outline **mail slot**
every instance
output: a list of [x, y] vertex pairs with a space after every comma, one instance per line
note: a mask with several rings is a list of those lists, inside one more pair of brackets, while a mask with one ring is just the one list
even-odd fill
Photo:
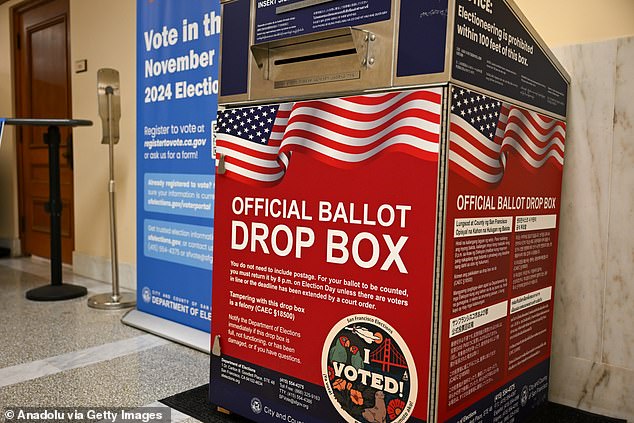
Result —
[[524, 421], [547, 399], [562, 175], [564, 158], [568, 77], [514, 4], [507, 0], [235, 0], [223, 2], [223, 28], [221, 44], [220, 109], [215, 124], [216, 189], [215, 194], [210, 401], [214, 404], [258, 422], [424, 422], [445, 423]]
[[269, 97], [277, 92], [284, 93], [284, 89], [288, 89], [317, 92], [317, 87], [307, 87], [318, 84], [329, 84], [329, 89], [338, 89], [330, 84], [337, 83], [344, 84], [350, 87], [376, 87], [390, 84], [391, 61], [379, 59], [389, 55], [391, 48], [391, 39], [366, 30], [347, 27], [288, 39], [251, 45], [251, 52], [257, 66], [253, 73], [251, 89], [255, 97]]

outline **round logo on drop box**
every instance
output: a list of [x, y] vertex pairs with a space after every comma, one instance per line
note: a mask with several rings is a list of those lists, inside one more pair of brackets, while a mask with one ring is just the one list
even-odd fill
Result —
[[418, 382], [413, 357], [409, 349], [400, 335], [391, 325], [379, 318], [363, 314], [347, 316], [337, 323], [331, 330], [324, 343], [321, 362], [323, 380], [329, 398], [341, 416], [348, 422], [367, 421], [372, 422], [403, 423], [411, 416], [415, 405]]
[[251, 399], [251, 408], [254, 414], [259, 414], [262, 412], [263, 408], [262, 403], [260, 399], [256, 397], [255, 397]]
[[150, 303], [151, 299], [151, 292], [149, 288], [148, 287], [144, 287], [142, 290], [142, 298], [145, 303]]

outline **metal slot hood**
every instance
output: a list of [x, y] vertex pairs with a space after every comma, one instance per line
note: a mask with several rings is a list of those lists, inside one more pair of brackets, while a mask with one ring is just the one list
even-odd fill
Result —
[[251, 45], [252, 64], [250, 86], [251, 101], [266, 98], [281, 98], [289, 96], [309, 96], [321, 93], [364, 89], [391, 85], [392, 75], [392, 40], [391, 31], [383, 32], [379, 25], [372, 25], [379, 29], [378, 33], [369, 28], [360, 29], [352, 27], [341, 28], [280, 40]]

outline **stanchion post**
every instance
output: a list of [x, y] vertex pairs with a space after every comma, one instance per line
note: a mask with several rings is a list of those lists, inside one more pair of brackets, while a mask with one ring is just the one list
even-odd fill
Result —
[[47, 133], [44, 134], [44, 141], [48, 146], [49, 170], [49, 201], [46, 206], [47, 210], [50, 214], [50, 260], [52, 285], [62, 285], [62, 268], [61, 223], [61, 214], [62, 210], [60, 180], [60, 172], [59, 149], [61, 136], [58, 126], [50, 126]]
[[51, 124], [44, 136], [44, 141], [48, 146], [49, 172], [49, 201], [45, 207], [50, 216], [50, 254], [51, 284], [27, 291], [26, 299], [37, 301], [53, 301], [71, 299], [87, 295], [87, 288], [80, 286], [62, 283], [62, 255], [61, 222], [62, 207], [60, 181], [60, 167], [59, 152], [61, 136], [59, 127]]

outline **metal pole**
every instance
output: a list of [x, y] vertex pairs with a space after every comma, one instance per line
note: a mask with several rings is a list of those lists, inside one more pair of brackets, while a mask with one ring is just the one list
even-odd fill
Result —
[[112, 100], [113, 90], [110, 86], [106, 88], [106, 92], [108, 103], [108, 111], [109, 117], [108, 121], [109, 129], [109, 182], [108, 186], [109, 192], [110, 230], [111, 252], [112, 284], [113, 288], [112, 297], [113, 302], [118, 302], [120, 297], [119, 286], [118, 256], [117, 245], [116, 220], [115, 195], [114, 160], [114, 144], [112, 118]]

